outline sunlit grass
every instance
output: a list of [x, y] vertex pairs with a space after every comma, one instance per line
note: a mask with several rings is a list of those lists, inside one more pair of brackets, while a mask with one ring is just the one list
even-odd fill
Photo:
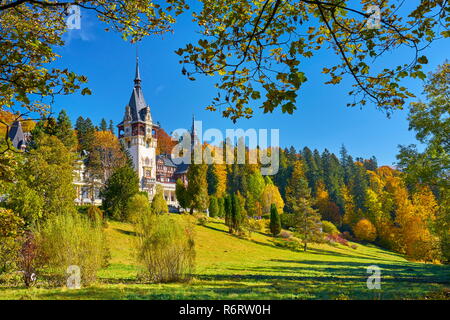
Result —
[[[137, 281], [138, 266], [136, 264], [133, 252], [134, 235], [132, 226], [124, 223], [110, 222], [106, 231], [111, 251], [111, 265], [99, 272], [99, 284], [79, 290], [72, 290], [57, 288], [20, 288], [0, 287], [0, 298], [5, 299], [346, 299], [395, 299], [422, 298], [430, 292], [441, 291], [450, 286], [450, 266], [424, 264], [409, 262], [399, 255], [376, 247], [357, 244], [357, 249], [343, 246], [315, 245], [307, 252], [298, 252], [274, 246], [271, 237], [263, 234], [254, 234], [251, 239], [242, 239], [227, 233], [224, 224], [217, 221], [196, 227], [197, 266], [194, 279], [187, 283], [159, 284], [142, 284]], [[368, 290], [366, 284], [367, 277], [366, 268], [371, 265], [378, 265], [382, 270], [382, 290]]]

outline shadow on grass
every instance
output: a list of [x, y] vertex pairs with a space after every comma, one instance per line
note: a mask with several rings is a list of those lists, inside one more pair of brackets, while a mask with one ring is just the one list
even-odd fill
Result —
[[130, 236], [136, 236], [136, 232], [132, 231], [125, 230], [117, 228], [114, 228], [112, 229], [120, 233]]

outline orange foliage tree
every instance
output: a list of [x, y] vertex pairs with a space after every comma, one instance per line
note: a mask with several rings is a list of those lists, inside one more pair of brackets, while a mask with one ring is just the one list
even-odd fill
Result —
[[377, 236], [377, 232], [375, 226], [367, 219], [361, 219], [355, 226], [353, 231], [358, 240], [373, 242], [375, 240]]
[[176, 146], [177, 142], [173, 140], [171, 136], [166, 133], [164, 129], [160, 128], [158, 128], [157, 130], [156, 128], [157, 144], [156, 153], [157, 155], [166, 154], [171, 154], [174, 147]]
[[111, 131], [99, 131], [95, 133], [95, 138], [93, 142], [93, 150], [89, 157], [89, 169], [95, 176], [105, 181], [110, 177], [114, 170], [122, 166], [126, 163], [126, 157], [121, 149], [119, 140]]
[[316, 206], [323, 219], [331, 222], [338, 226], [342, 224], [339, 208], [335, 203], [330, 200], [329, 194], [325, 187], [324, 182], [320, 181], [317, 186], [316, 197]]

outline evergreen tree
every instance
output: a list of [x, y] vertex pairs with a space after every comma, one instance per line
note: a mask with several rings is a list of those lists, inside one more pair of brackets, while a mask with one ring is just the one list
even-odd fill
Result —
[[209, 200], [208, 194], [207, 173], [208, 166], [205, 164], [190, 164], [187, 175], [189, 183], [188, 182], [187, 192], [189, 199], [190, 214], [192, 215], [195, 210], [204, 211], [208, 208]]
[[76, 125], [77, 135], [78, 141], [79, 151], [85, 150], [89, 152], [92, 150], [93, 146], [93, 142], [95, 138], [95, 132], [96, 130], [92, 122], [89, 118], [84, 119], [80, 116], [77, 120]]
[[232, 231], [231, 217], [232, 215], [232, 198], [230, 195], [226, 195], [225, 199], [224, 197], [224, 202], [225, 220], [225, 225], [229, 227], [230, 234]]
[[304, 247], [304, 251], [306, 251], [308, 243], [320, 241], [322, 236], [321, 227], [321, 222], [320, 215], [317, 210], [314, 210], [311, 206], [310, 202], [306, 198], [302, 198], [297, 201], [294, 207], [295, 220], [296, 230], [300, 237], [303, 243]]
[[31, 140], [29, 144], [29, 149], [34, 149], [38, 148], [38, 141], [44, 137], [42, 136], [55, 136], [57, 132], [57, 122], [55, 118], [51, 117], [47, 118], [44, 118], [39, 121], [38, 122], [31, 132]]
[[302, 152], [302, 156], [305, 167], [305, 175], [308, 181], [308, 185], [312, 192], [312, 195], [315, 196], [317, 191], [317, 186], [321, 179], [320, 171], [312, 152], [311, 151], [308, 147], [305, 147]]
[[218, 216], [222, 218], [225, 217], [225, 198], [221, 197], [222, 198], [218, 198], [218, 205], [219, 211]]
[[344, 204], [343, 198], [341, 192], [340, 193], [341, 188], [344, 184], [344, 180], [342, 168], [338, 159], [335, 155], [331, 153], [326, 149], [325, 149], [322, 155], [322, 159], [323, 171], [324, 182], [329, 194], [331, 201], [338, 205], [341, 211], [342, 211]]
[[343, 144], [340, 151], [340, 157], [341, 155], [340, 161], [343, 171], [344, 184], [347, 185], [349, 184], [351, 176], [351, 172], [353, 163], [353, 158], [349, 155], [347, 150]]
[[112, 120], [110, 120], [109, 123], [109, 128], [108, 128], [111, 133], [115, 134], [114, 125]]
[[103, 117], [100, 124], [100, 131], [108, 131], [108, 128], [106, 120]]
[[277, 236], [281, 231], [281, 221], [275, 204], [273, 204], [272, 203], [270, 213], [271, 211], [270, 218], [270, 230], [273, 236]]
[[369, 159], [364, 160], [364, 166], [366, 170], [375, 171], [378, 169], [378, 164], [377, 160], [375, 156], [373, 156]]
[[103, 207], [105, 212], [115, 219], [120, 220], [124, 220], [126, 217], [126, 207], [130, 199], [139, 192], [139, 179], [136, 173], [132, 167], [127, 165], [120, 168], [116, 169], [109, 179], [107, 181], [104, 188], [101, 192], [101, 196], [103, 200]]
[[216, 197], [212, 196], [211, 198], [210, 196], [209, 211], [209, 216], [214, 218], [215, 217], [219, 216], [219, 212], [218, 201]]
[[324, 181], [323, 174], [323, 169], [322, 158], [319, 151], [316, 148], [313, 152], [313, 158], [315, 163], [317, 167], [318, 173], [318, 180]]
[[56, 130], [55, 134], [66, 147], [70, 150], [74, 150], [77, 144], [77, 141], [75, 133], [72, 127], [72, 124], [65, 110], [62, 110], [59, 114], [57, 120]]
[[226, 165], [212, 164], [208, 166], [207, 174], [208, 190], [208, 194], [213, 195], [217, 197], [222, 197], [226, 190], [227, 182], [227, 178]]
[[244, 215], [243, 208], [242, 199], [239, 192], [237, 194], [233, 194], [232, 196], [231, 205], [231, 214], [230, 229], [230, 233], [239, 233], [241, 230], [242, 223], [244, 219]]
[[280, 155], [279, 168], [278, 172], [274, 176], [274, 184], [278, 187], [279, 191], [283, 198], [285, 198], [285, 191], [287, 182], [290, 177], [292, 173], [292, 164], [289, 160], [289, 156], [287, 155], [286, 154], [286, 150], [280, 150]]
[[368, 189], [368, 178], [367, 173], [363, 165], [359, 161], [352, 166], [352, 175], [350, 184], [351, 186], [351, 190], [355, 204], [356, 208], [360, 209], [364, 211], [366, 210], [365, 206], [367, 189]]
[[176, 188], [175, 193], [176, 191], [176, 197], [179, 204], [182, 209], [185, 210], [187, 209], [189, 204], [188, 202], [186, 186], [185, 185], [181, 179], [178, 179], [176, 182]]
[[303, 165], [301, 161], [296, 161], [293, 170], [291, 178], [288, 181], [286, 189], [286, 211], [289, 213], [294, 213], [296, 204], [298, 203], [299, 199], [305, 199], [310, 201], [311, 197], [311, 192], [308, 186], [307, 180], [304, 175]]

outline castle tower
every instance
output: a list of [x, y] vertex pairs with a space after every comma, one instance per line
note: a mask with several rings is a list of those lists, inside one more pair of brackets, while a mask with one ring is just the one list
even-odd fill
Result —
[[136, 71], [133, 91], [129, 102], [126, 106], [123, 121], [118, 125], [119, 131], [119, 138], [132, 158], [135, 171], [137, 172], [139, 178], [141, 191], [147, 191], [151, 199], [155, 193], [156, 177], [156, 155], [157, 139], [155, 130], [158, 126], [153, 123], [149, 105], [146, 103], [141, 85], [141, 78], [139, 66], [139, 56], [136, 59]]

